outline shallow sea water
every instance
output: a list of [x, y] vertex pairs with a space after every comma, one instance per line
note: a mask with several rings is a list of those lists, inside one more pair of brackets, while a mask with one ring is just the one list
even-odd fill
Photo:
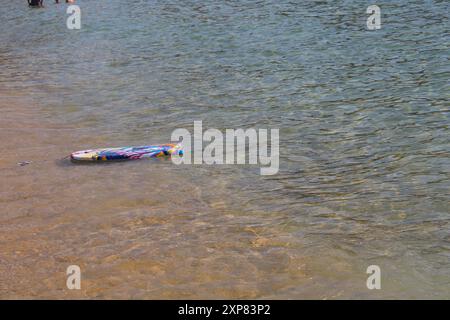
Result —
[[[264, 2], [238, 1], [175, 2], [111, 0], [107, 1], [77, 1], [82, 11], [82, 30], [66, 29], [66, 5], [45, 1], [45, 9], [30, 9], [20, 1], [1, 4], [0, 17], [3, 27], [0, 36], [0, 125], [2, 154], [0, 158], [0, 298], [450, 298], [449, 190], [450, 185], [449, 100], [449, 3], [445, 1], [381, 1], [382, 27], [376, 31], [366, 31], [367, 1], [282, 1]], [[280, 128], [280, 172], [275, 176], [261, 176], [256, 166], [177, 166], [167, 159], [95, 165], [75, 165], [63, 158], [72, 151], [97, 147], [167, 143], [174, 128], [192, 128], [194, 120], [203, 120], [203, 128]], [[82, 291], [66, 290], [66, 267], [72, 263], [82, 267]], [[366, 267], [379, 264], [382, 274], [382, 290], [366, 289]], [[26, 166], [17, 166], [19, 161], [32, 161]]]

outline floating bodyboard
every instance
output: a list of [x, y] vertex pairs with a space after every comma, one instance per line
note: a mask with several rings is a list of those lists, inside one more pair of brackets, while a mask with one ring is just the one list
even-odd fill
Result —
[[70, 156], [72, 160], [79, 161], [104, 161], [127, 160], [135, 160], [145, 158], [154, 158], [166, 156], [177, 155], [182, 156], [183, 152], [181, 146], [177, 144], [161, 144], [163, 145], [141, 146], [122, 147], [114, 148], [106, 148], [85, 150], [73, 152]]

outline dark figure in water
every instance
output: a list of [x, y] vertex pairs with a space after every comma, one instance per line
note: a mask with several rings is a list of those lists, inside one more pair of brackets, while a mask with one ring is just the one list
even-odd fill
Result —
[[27, 0], [29, 5], [30, 6], [35, 7], [39, 7], [43, 6], [43, 0]]

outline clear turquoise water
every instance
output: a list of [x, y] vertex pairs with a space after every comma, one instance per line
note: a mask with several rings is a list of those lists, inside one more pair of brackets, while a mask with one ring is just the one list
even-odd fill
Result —
[[[449, 298], [449, 191], [450, 187], [449, 98], [450, 5], [448, 1], [381, 1], [382, 27], [376, 31], [366, 31], [368, 1], [275, 1], [269, 2], [235, 1], [175, 2], [110, 0], [106, 1], [78, 1], [82, 11], [82, 30], [76, 31], [65, 28], [65, 4], [55, 5], [47, 0], [45, 9], [29, 9], [21, 0], [2, 4], [0, 14], [3, 28], [0, 34], [0, 85], [3, 89], [30, 94], [48, 121], [77, 128], [80, 135], [96, 137], [104, 146], [166, 142], [175, 128], [192, 128], [193, 120], [203, 120], [204, 128], [280, 128], [280, 171], [278, 175], [263, 178], [254, 167], [219, 167], [199, 166], [173, 169], [201, 195], [196, 201], [187, 189], [183, 194], [176, 186], [154, 192], [163, 197], [176, 198], [179, 191], [185, 199], [183, 211], [203, 213], [180, 218], [175, 242], [190, 247], [171, 258], [155, 253], [151, 257], [182, 266], [184, 259], [194, 258], [189, 272], [206, 274], [217, 268], [222, 269], [224, 279], [195, 279], [178, 270], [152, 280], [161, 295], [171, 288], [182, 296], [209, 294], [223, 298], [222, 287], [238, 290], [235, 297], [364, 297]], [[376, 293], [365, 289], [365, 268], [377, 263], [382, 269], [385, 288]], [[161, 239], [173, 235], [169, 227], [158, 239], [135, 235], [134, 241], [168, 252], [175, 250]], [[146, 296], [131, 283], [120, 287], [111, 286], [105, 296]], [[79, 177], [84, 169], [114, 185], [107, 169], [62, 167]], [[219, 244], [230, 238], [234, 245], [215, 250], [210, 261], [197, 252], [212, 244]], [[118, 166], [139, 181], [136, 170], [148, 170], [148, 164]], [[104, 198], [133, 197], [133, 190], [122, 192], [113, 188]], [[145, 216], [154, 214], [150, 205], [139, 203]], [[96, 146], [84, 141], [73, 144], [82, 149]], [[158, 164], [163, 172], [171, 172], [172, 164]], [[120, 246], [111, 245], [110, 251], [120, 254]], [[150, 254], [144, 249], [136, 255], [141, 258]], [[128, 207], [122, 214], [134, 216]], [[129, 235], [122, 235], [121, 241], [130, 241]], [[105, 212], [120, 210], [111, 206]], [[189, 238], [190, 231], [199, 238]]]

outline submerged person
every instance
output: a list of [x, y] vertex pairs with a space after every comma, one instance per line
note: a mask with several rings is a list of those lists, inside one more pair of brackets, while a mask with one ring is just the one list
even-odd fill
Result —
[[42, 7], [43, 5], [43, 0], [27, 0], [29, 5], [29, 6], [34, 7]]

